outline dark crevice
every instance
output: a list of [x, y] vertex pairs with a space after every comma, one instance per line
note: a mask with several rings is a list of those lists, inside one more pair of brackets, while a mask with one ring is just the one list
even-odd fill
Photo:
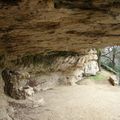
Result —
[[105, 36], [105, 32], [98, 31], [90, 32], [92, 31], [84, 32], [80, 32], [73, 30], [69, 31], [67, 31], [66, 34], [71, 34], [80, 36], [84, 36], [93, 37], [97, 37], [95, 36], [100, 37]]
[[80, 9], [93, 9], [93, 5], [88, 2], [86, 5], [84, 2], [82, 3], [78, 1], [74, 1], [68, 0], [70, 1], [66, 0], [62, 0], [64, 1], [59, 0], [55, 0], [55, 8], [62, 8], [73, 9], [77, 9], [75, 8]]
[[46, 55], [42, 54], [28, 55], [23, 56], [25, 57], [19, 58], [17, 60], [13, 60], [11, 61], [14, 65], [18, 66], [16, 65], [20, 65], [29, 66], [30, 64], [37, 65], [41, 63], [46, 63], [47, 65], [51, 65], [51, 64], [54, 60], [55, 59], [58, 57], [64, 57], [73, 56], [77, 56], [81, 55], [76, 52], [68, 51], [50, 51], [52, 52], [48, 52]]
[[0, 4], [4, 5], [2, 6], [7, 5], [18, 5], [20, 1], [21, 2], [23, 1], [21, 0], [0, 0]]
[[109, 2], [96, 3], [92, 0], [80, 0], [82, 1], [78, 0], [73, 1], [75, 0], [54, 0], [55, 8], [59, 8], [57, 9], [61, 8], [74, 9], [92, 10], [102, 11], [106, 11], [110, 10], [111, 7], [120, 7], [120, 2], [111, 2], [113, 3]]

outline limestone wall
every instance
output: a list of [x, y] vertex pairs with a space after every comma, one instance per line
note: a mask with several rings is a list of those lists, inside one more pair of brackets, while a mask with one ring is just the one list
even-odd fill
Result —
[[[59, 8], [53, 8], [54, 5], [52, 0], [15, 0], [16, 1], [20, 1], [15, 4], [9, 4], [5, 2], [6, 0], [1, 0], [4, 2], [0, 3], [0, 59], [3, 55], [7, 59], [15, 59], [18, 57], [22, 57], [28, 54], [33, 54], [46, 53], [52, 51], [68, 51], [79, 52], [86, 48], [99, 47], [104, 47], [109, 45], [120, 44], [120, 29], [119, 31], [120, 25], [120, 7], [108, 6], [101, 0], [98, 6], [96, 1], [92, 1], [96, 7], [88, 10], [84, 9], [77, 9], [81, 6], [77, 6], [73, 8], [73, 4], [70, 9], [64, 6]], [[76, 2], [72, 1], [72, 3], [76, 3], [83, 0], [78, 0]], [[66, 4], [70, 3], [70, 1], [66, 0], [67, 2]]]
[[[85, 52], [80, 54], [76, 53], [65, 52], [51, 53], [50, 55], [40, 56], [34, 56], [30, 57], [14, 61], [14, 65], [10, 66], [3, 71], [2, 74], [5, 85], [4, 89], [6, 93], [7, 94], [12, 97], [16, 99], [24, 99], [29, 96], [30, 96], [36, 92], [53, 88], [59, 85], [75, 85], [76, 83], [77, 82], [83, 79], [87, 76], [94, 75], [99, 71], [97, 60], [97, 55], [96, 51], [91, 49], [92, 50], [83, 51]], [[38, 63], [33, 63], [36, 62]]]

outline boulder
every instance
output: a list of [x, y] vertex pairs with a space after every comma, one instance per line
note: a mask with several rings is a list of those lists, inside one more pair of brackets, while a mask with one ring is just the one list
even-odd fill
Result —
[[90, 61], [87, 63], [85, 63], [84, 70], [84, 75], [87, 76], [96, 75], [96, 74], [99, 70], [98, 64], [97, 61]]
[[118, 86], [119, 84], [119, 77], [115, 76], [117, 75], [113, 75], [109, 77], [108, 81], [114, 86]]
[[28, 82], [30, 78], [30, 77], [29, 73], [28, 73], [24, 71], [19, 71], [15, 70], [5, 69], [4, 71], [3, 69], [2, 76], [2, 77], [5, 83], [4, 89], [5, 93], [13, 98], [18, 99], [25, 99], [27, 94], [29, 94], [30, 96], [31, 93], [27, 91], [30, 91], [30, 88], [26, 88]]

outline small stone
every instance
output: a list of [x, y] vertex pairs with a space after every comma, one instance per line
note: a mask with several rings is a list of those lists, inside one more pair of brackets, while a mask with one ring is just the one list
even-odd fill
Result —
[[26, 96], [32, 96], [34, 93], [34, 91], [32, 87], [28, 86], [23, 88]]
[[110, 75], [109, 82], [114, 86], [120, 85], [119, 84], [119, 79], [116, 75], [112, 75], [111, 77]]

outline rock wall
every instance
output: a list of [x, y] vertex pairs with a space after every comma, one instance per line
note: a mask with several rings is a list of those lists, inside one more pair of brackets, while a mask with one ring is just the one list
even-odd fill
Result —
[[120, 45], [120, 29], [119, 31], [120, 25], [120, 7], [116, 7], [106, 4], [105, 0], [93, 0], [94, 7], [89, 7], [92, 9], [85, 9], [82, 5], [83, 0], [72, 1], [70, 0], [63, 0], [62, 6], [58, 2], [58, 8], [54, 7], [54, 0], [9, 0], [12, 2], [6, 2], [7, 0], [2, 0], [2, 3], [0, 0], [0, 58], [5, 56], [5, 59], [15, 59], [18, 57], [22, 57], [28, 54], [34, 54], [45, 53], [53, 51], [68, 51], [79, 52], [87, 48], [98, 47], [102, 47], [110, 45]]
[[[83, 52], [85, 48], [102, 47], [112, 45], [120, 45], [120, 9], [119, 5], [115, 6], [110, 6], [106, 4], [105, 0], [93, 0], [93, 6], [86, 10], [86, 8], [80, 2], [84, 0], [76, 0], [76, 2], [69, 0], [59, 0], [64, 2], [63, 3], [55, 4], [53, 2], [57, 0], [0, 0], [0, 67], [2, 71], [6, 67], [2, 73], [5, 84], [4, 91], [10, 96], [16, 99], [24, 99], [32, 95], [36, 92], [43, 90], [50, 89], [56, 86], [61, 84], [70, 85], [74, 85], [78, 81], [89, 75], [95, 75], [99, 69], [96, 60], [97, 58], [96, 53], [92, 53], [92, 57], [89, 57], [91, 53], [85, 52], [87, 53], [77, 54]], [[6, 99], [7, 98], [3, 99], [3, 95], [0, 95], [0, 119], [2, 120], [11, 119], [7, 113], [6, 109], [4, 104], [7, 104]], [[57, 51], [58, 54], [46, 55], [52, 51]], [[62, 52], [62, 56], [60, 51], [68, 51], [66, 53]], [[0, 82], [2, 86], [3, 81], [0, 81]], [[3, 87], [0, 86], [2, 91]], [[40, 99], [35, 101], [39, 102]]]
[[96, 74], [99, 70], [97, 60], [97, 52], [93, 49], [94, 50], [90, 49], [92, 50], [86, 51], [83, 53], [81, 55], [77, 53], [65, 52], [51, 53], [50, 55], [40, 56], [34, 56], [30, 57], [26, 56], [26, 58], [14, 61], [14, 66], [12, 63], [12, 67], [6, 69], [2, 72], [3, 80], [5, 81], [5, 85], [4, 89], [6, 93], [7, 94], [12, 97], [16, 99], [24, 99], [32, 95], [36, 92], [54, 88], [55, 86], [62, 85], [75, 85], [76, 83], [77, 82], [83, 79], [84, 77], [92, 75], [96, 75]]

